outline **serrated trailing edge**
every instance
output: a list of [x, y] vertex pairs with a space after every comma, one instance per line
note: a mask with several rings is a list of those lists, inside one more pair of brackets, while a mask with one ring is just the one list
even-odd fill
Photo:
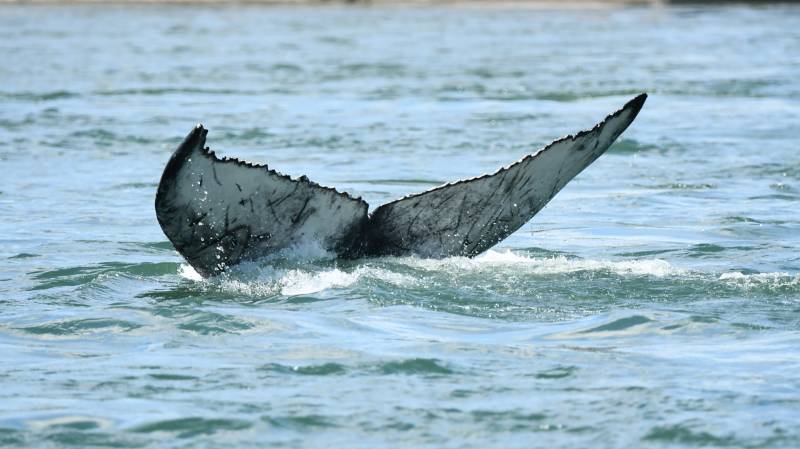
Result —
[[634, 118], [643, 105], [647, 97], [647, 93], [642, 93], [628, 102], [621, 108], [605, 117], [603, 120], [590, 129], [581, 131], [573, 135], [569, 134], [553, 141], [547, 145], [530, 154], [524, 156], [518, 160], [508, 165], [502, 166], [493, 172], [486, 173], [473, 177], [459, 180], [443, 184], [421, 192], [412, 193], [396, 199], [384, 204], [383, 206], [390, 205], [397, 202], [416, 197], [438, 190], [456, 185], [468, 183], [496, 175], [511, 168], [516, 165], [538, 157], [547, 150], [565, 141], [574, 141], [581, 137], [595, 132], [600, 130], [611, 120], [617, 117], [628, 109], [635, 109]]
[[[367, 203], [360, 197], [355, 197], [347, 192], [337, 190], [336, 188], [322, 185], [312, 181], [304, 175], [297, 178], [288, 175], [271, 168], [266, 164], [255, 163], [244, 161], [234, 157], [224, 157], [220, 158], [216, 155], [215, 151], [211, 150], [209, 146], [201, 147], [201, 154], [210, 158], [215, 162], [222, 163], [232, 163], [242, 167], [260, 169], [264, 170], [269, 174], [275, 175], [293, 182], [305, 183], [310, 186], [327, 190], [351, 200]], [[198, 125], [200, 129], [206, 130], [202, 125]]]

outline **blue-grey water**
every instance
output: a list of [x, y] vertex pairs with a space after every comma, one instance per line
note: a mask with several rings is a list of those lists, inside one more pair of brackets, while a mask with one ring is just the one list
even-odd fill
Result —
[[[5, 6], [0, 8], [0, 445], [12, 447], [337, 447], [514, 448], [541, 447], [800, 447], [800, 6], [656, 7], [567, 10], [490, 7], [409, 8], [403, 7]], [[246, 265], [230, 276], [203, 281], [185, 265], [156, 224], [153, 205], [158, 178], [174, 147], [198, 121], [210, 129], [208, 144], [220, 154], [257, 162], [362, 196], [373, 206], [445, 182], [494, 170], [561, 136], [588, 128], [642, 90], [651, 94], [639, 118], [612, 149], [565, 188], [535, 219], [481, 258], [434, 260], [401, 257], [340, 262], [313, 252]]]

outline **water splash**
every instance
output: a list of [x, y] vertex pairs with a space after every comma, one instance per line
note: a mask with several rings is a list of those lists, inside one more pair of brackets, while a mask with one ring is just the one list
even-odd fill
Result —
[[792, 275], [785, 272], [775, 272], [746, 274], [739, 272], [730, 272], [721, 274], [718, 279], [725, 283], [743, 288], [747, 290], [760, 288], [764, 288], [780, 290], [785, 289], [792, 289], [800, 287], [800, 274]]

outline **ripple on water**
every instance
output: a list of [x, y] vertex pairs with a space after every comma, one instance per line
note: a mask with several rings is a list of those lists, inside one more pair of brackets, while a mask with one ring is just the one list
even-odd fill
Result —
[[387, 375], [399, 374], [414, 375], [447, 375], [454, 374], [453, 370], [437, 360], [433, 359], [416, 358], [399, 361], [392, 361], [383, 363], [378, 367], [380, 372]]
[[504, 411], [486, 410], [476, 410], [469, 413], [475, 422], [482, 423], [486, 423], [492, 426], [499, 426], [512, 431], [518, 431], [531, 428], [537, 430], [548, 430], [542, 426], [542, 421], [549, 417], [543, 413], [533, 413], [522, 410], [508, 410]]
[[182, 330], [187, 331], [201, 335], [212, 335], [237, 334], [254, 328], [255, 324], [236, 317], [212, 312], [195, 312], [189, 319], [179, 324], [177, 327]]
[[397, 77], [401, 77], [405, 74], [407, 69], [405, 65], [394, 63], [349, 63], [340, 65], [334, 70], [335, 74], [329, 75], [337, 79], [355, 77], [363, 77], [365, 78], [378, 77], [382, 79]]
[[538, 379], [561, 379], [570, 377], [578, 370], [578, 366], [558, 366], [553, 368], [536, 373], [535, 377]]
[[40, 102], [75, 98], [80, 96], [78, 93], [61, 90], [55, 90], [57, 91], [34, 92], [0, 92], [0, 97], [13, 100]]
[[335, 423], [327, 417], [319, 415], [299, 415], [297, 416], [264, 416], [261, 420], [272, 426], [278, 428], [305, 431], [327, 428], [338, 427]]
[[580, 333], [596, 333], [617, 332], [626, 330], [636, 326], [651, 322], [652, 320], [646, 317], [638, 315], [622, 318], [621, 318], [606, 324], [582, 331]]
[[33, 418], [25, 421], [25, 425], [29, 427], [36, 432], [28, 432], [21, 429], [0, 428], [0, 445], [11, 447], [49, 447], [55, 444], [59, 446], [74, 447], [118, 447], [122, 448], [135, 447], [142, 447], [145, 443], [133, 437], [110, 430], [113, 423], [105, 419], [76, 415], [59, 416], [42, 418]]
[[151, 422], [134, 427], [132, 431], [138, 433], [158, 433], [171, 434], [178, 438], [188, 438], [201, 435], [208, 435], [223, 431], [232, 431], [243, 430], [252, 427], [252, 423], [248, 421], [237, 419], [194, 417], [188, 417], [184, 418], [172, 419]]
[[253, 127], [240, 130], [221, 130], [222, 132], [218, 139], [222, 142], [240, 142], [257, 143], [266, 142], [275, 137], [275, 135], [262, 128]]
[[316, 365], [289, 366], [276, 363], [272, 363], [259, 367], [258, 371], [277, 374], [285, 374], [309, 376], [317, 376], [340, 375], [346, 373], [348, 370], [346, 366], [341, 364], [330, 362]]
[[695, 446], [703, 446], [726, 447], [739, 442], [732, 436], [717, 436], [704, 430], [693, 430], [693, 426], [678, 424], [673, 425], [657, 426], [652, 428], [643, 439], [646, 441], [668, 443], [676, 443], [687, 444]]
[[57, 444], [72, 447], [104, 447], [127, 448], [136, 448], [144, 446], [144, 443], [117, 433], [95, 432], [90, 432], [74, 430], [68, 430], [66, 431], [50, 432], [45, 435], [46, 440]]
[[96, 95], [105, 96], [160, 96], [190, 94], [221, 95], [255, 95], [257, 92], [246, 90], [219, 88], [185, 87], [160, 87], [158, 88], [144, 88], [126, 89], [104, 90], [95, 92]]
[[31, 258], [42, 257], [38, 254], [28, 253], [20, 253], [13, 256], [10, 256], [9, 259], [27, 259]]
[[0, 446], [9, 447], [20, 447], [25, 444], [26, 436], [24, 432], [18, 429], [4, 428], [0, 427]]
[[712, 183], [694, 183], [672, 182], [673, 183], [655, 184], [657, 185], [645, 186], [645, 187], [650, 189], [667, 190], [690, 191], [704, 190], [708, 190], [717, 188], [717, 185]]
[[87, 318], [83, 319], [68, 320], [17, 328], [14, 328], [25, 333], [34, 335], [64, 337], [73, 336], [90, 333], [105, 332], [129, 332], [143, 327], [142, 325], [132, 322], [123, 320], [108, 318]]
[[152, 373], [148, 376], [154, 380], [171, 381], [195, 381], [200, 379], [196, 376], [176, 374], [164, 373]]
[[625, 155], [658, 151], [664, 151], [667, 149], [653, 144], [640, 142], [634, 139], [626, 138], [621, 138], [613, 144], [608, 150], [608, 154], [618, 154]]
[[100, 281], [104, 278], [117, 276], [150, 277], [174, 274], [179, 266], [179, 264], [167, 262], [159, 262], [155, 263], [147, 262], [137, 263], [103, 262], [95, 265], [79, 266], [51, 270], [37, 271], [29, 273], [34, 280], [39, 281], [29, 290], [44, 290], [65, 287], [88, 285]]

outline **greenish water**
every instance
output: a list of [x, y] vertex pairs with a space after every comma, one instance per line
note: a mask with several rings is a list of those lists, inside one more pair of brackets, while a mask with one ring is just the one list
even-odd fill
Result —
[[[451, 448], [596, 447], [800, 447], [800, 36], [800, 7], [634, 8], [584, 11], [488, 8], [294, 8], [125, 6], [6, 6], [0, 7], [0, 330], [0, 447], [408, 447]], [[394, 258], [339, 262], [313, 253], [245, 265], [228, 277], [201, 281], [172, 249], [156, 223], [152, 204], [159, 176], [173, 148], [197, 121], [209, 127], [209, 145], [219, 153], [258, 162], [363, 196], [372, 206], [443, 182], [495, 170], [559, 136], [587, 128], [642, 90], [652, 94], [639, 118], [612, 149], [559, 194], [534, 220], [490, 252], [474, 260]]]

